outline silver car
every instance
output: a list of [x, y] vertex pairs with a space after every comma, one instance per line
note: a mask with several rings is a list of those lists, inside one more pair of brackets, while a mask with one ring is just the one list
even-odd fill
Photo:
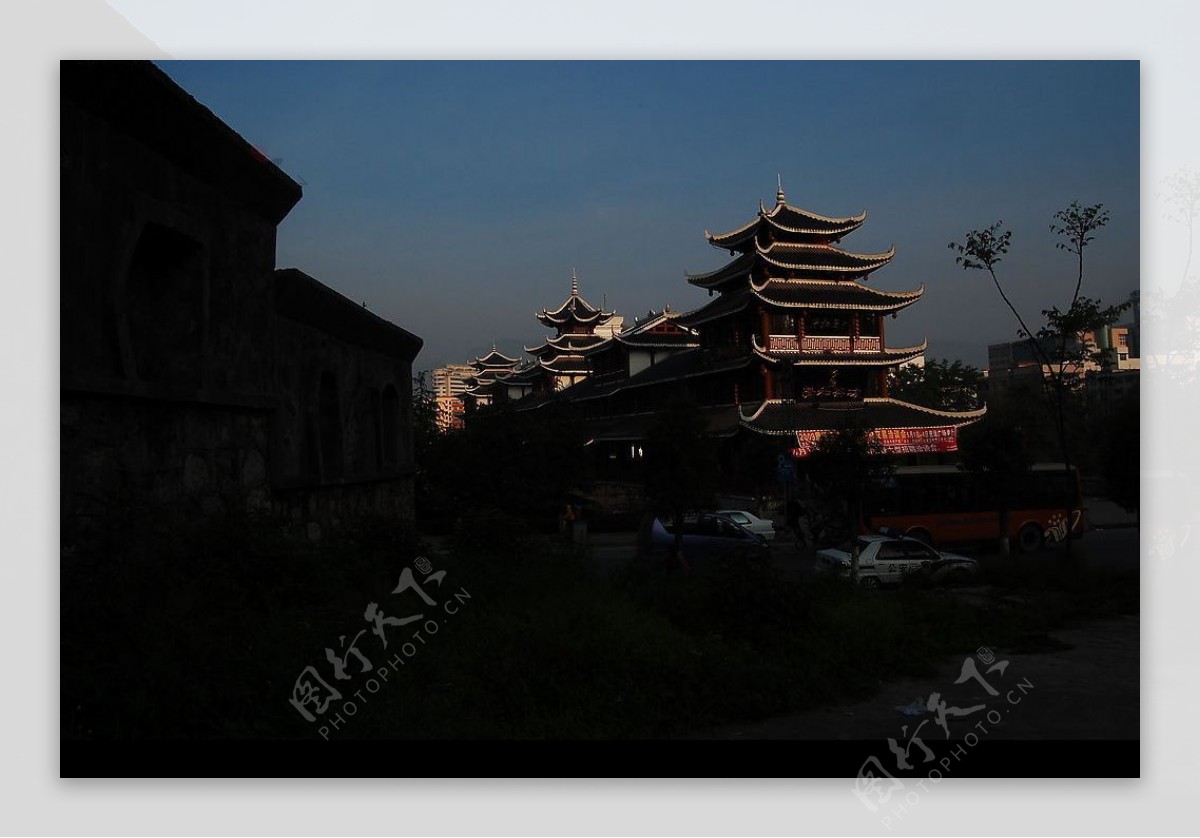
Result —
[[[753, 533], [726, 517], [710, 513], [690, 514], [683, 519], [682, 553], [689, 564], [732, 561], [759, 564], [769, 561], [770, 547], [761, 535]], [[676, 540], [672, 521], [650, 515], [644, 520], [638, 534], [638, 558], [664, 559], [669, 556]]]
[[758, 517], [749, 512], [742, 510], [717, 510], [715, 514], [728, 518], [751, 532], [761, 535], [767, 542], [775, 539], [775, 530], [772, 522]]

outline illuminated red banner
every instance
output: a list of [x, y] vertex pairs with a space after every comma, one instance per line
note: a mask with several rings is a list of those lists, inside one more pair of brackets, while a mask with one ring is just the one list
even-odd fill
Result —
[[[868, 437], [881, 445], [885, 453], [893, 454], [947, 452], [957, 451], [957, 427], [922, 427], [920, 428], [890, 428], [874, 429], [868, 432]], [[803, 430], [796, 433], [798, 447], [791, 450], [794, 457], [805, 457], [811, 453], [819, 440], [832, 431], [824, 430]]]

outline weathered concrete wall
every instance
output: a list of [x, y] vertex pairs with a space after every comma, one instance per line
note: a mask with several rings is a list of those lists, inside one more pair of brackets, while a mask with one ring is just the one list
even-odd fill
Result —
[[273, 389], [280, 396], [272, 430], [272, 478], [284, 510], [296, 520], [336, 526], [340, 519], [365, 512], [411, 518], [413, 462], [411, 402], [411, 362], [346, 343], [310, 326], [280, 316], [276, 323], [276, 355], [295, 361], [276, 365]]
[[61, 220], [61, 361], [65, 386], [83, 382], [90, 389], [100, 385], [156, 396], [185, 392], [204, 401], [223, 393], [264, 394], [268, 388], [271, 333], [269, 284], [275, 256], [275, 225], [182, 170], [160, 154], [65, 100], [62, 107]]
[[63, 555], [95, 549], [105, 532], [138, 514], [211, 515], [234, 506], [283, 513], [314, 533], [352, 515], [370, 512], [412, 518], [411, 361], [422, 344], [418, 338], [363, 310], [303, 273], [274, 271], [276, 225], [300, 196], [299, 187], [149, 64], [99, 62], [84, 68], [64, 62], [61, 116], [61, 514]]
[[272, 508], [275, 513], [286, 517], [312, 539], [320, 539], [328, 530], [360, 516], [381, 516], [409, 522], [413, 520], [414, 492], [412, 479], [389, 479], [377, 481], [277, 489], [272, 496]]
[[61, 460], [62, 552], [66, 556], [96, 552], [115, 529], [143, 525], [147, 516], [162, 516], [164, 509], [183, 520], [228, 512], [231, 504], [256, 511], [270, 511], [272, 494], [268, 473], [270, 413], [261, 409], [233, 408], [81, 393], [62, 401], [60, 451]]

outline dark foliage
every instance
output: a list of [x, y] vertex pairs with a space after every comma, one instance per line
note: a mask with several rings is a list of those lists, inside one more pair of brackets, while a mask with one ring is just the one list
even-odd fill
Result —
[[[862, 507], [866, 486], [885, 477], [894, 470], [894, 465], [885, 455], [881, 444], [870, 436], [867, 429], [848, 424], [821, 438], [806, 459], [808, 474], [824, 508], [824, 514], [841, 521], [843, 533], [857, 534], [863, 517]], [[853, 562], [853, 573], [857, 575], [857, 540], [852, 544]]]
[[889, 394], [894, 398], [939, 410], [960, 411], [977, 409], [982, 405], [981, 391], [984, 381], [983, 375], [979, 370], [960, 361], [930, 359], [923, 366], [907, 365], [900, 368], [889, 384]]
[[716, 441], [706, 433], [705, 422], [695, 402], [683, 394], [677, 394], [667, 405], [647, 432], [644, 477], [645, 491], [658, 514], [667, 516], [674, 522], [675, 540], [673, 555], [678, 556], [682, 548], [683, 529], [682, 520], [685, 513], [710, 506], [717, 485], [718, 465]]
[[1140, 507], [1140, 456], [1137, 441], [1140, 437], [1140, 401], [1135, 398], [1126, 398], [1117, 405], [1105, 441], [1104, 474], [1108, 484], [1109, 497], [1127, 510], [1136, 512]]
[[424, 451], [418, 451], [417, 518], [425, 531], [449, 532], [461, 521], [487, 508], [526, 519], [539, 529], [552, 529], [570, 497], [576, 496], [589, 479], [582, 429], [569, 405], [547, 405], [535, 411], [518, 412], [509, 404], [472, 413], [464, 429], [436, 435]]

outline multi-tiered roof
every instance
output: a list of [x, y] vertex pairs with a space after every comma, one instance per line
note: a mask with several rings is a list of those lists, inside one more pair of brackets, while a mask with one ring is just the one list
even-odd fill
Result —
[[476, 405], [491, 404], [496, 398], [498, 389], [497, 385], [506, 381], [517, 369], [520, 363], [519, 359], [510, 357], [500, 352], [494, 343], [491, 351], [485, 355], [475, 357], [469, 364], [475, 372], [466, 379], [468, 387], [464, 394], [472, 399]]
[[[823, 216], [788, 204], [781, 184], [771, 210], [760, 204], [757, 216], [731, 232], [705, 235], [712, 246], [726, 250], [735, 258], [713, 272], [686, 275], [688, 282], [719, 296], [707, 305], [681, 318], [681, 324], [699, 330], [703, 347], [731, 364], [748, 360], [741, 372], [730, 375], [731, 400], [738, 404], [742, 426], [763, 434], [796, 434], [802, 449], [805, 433], [821, 433], [848, 419], [872, 428], [902, 431], [945, 427], [948, 431], [981, 417], [982, 411], [963, 413], [931, 411], [888, 398], [887, 378], [902, 363], [923, 356], [927, 343], [896, 348], [886, 346], [883, 320], [920, 300], [926, 287], [900, 292], [879, 290], [866, 284], [873, 273], [890, 262], [895, 254], [894, 246], [881, 253], [858, 253], [838, 246], [842, 238], [862, 227], [867, 213], [842, 217]], [[892, 434], [895, 439], [946, 437], [946, 433], [926, 431]]]
[[572, 271], [571, 293], [565, 302], [553, 311], [545, 309], [534, 314], [545, 327], [554, 329], [556, 333], [539, 346], [524, 348], [535, 359], [533, 367], [521, 373], [526, 377], [536, 376], [539, 370], [555, 378], [557, 389], [587, 376], [589, 369], [585, 356], [587, 351], [605, 342], [609, 336], [596, 333], [596, 329], [605, 326], [616, 314], [593, 306], [580, 295], [577, 275]]
[[500, 352], [493, 343], [492, 351], [483, 356], [478, 356], [469, 363], [476, 371], [479, 376], [497, 377], [505, 373], [509, 373], [519, 365], [519, 359], [510, 357]]

